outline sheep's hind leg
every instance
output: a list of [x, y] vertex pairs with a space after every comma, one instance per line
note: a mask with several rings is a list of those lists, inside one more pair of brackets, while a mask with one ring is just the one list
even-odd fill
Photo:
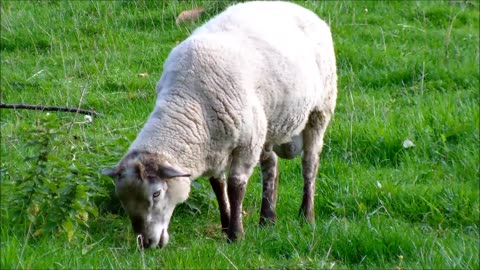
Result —
[[309, 222], [313, 222], [315, 217], [314, 214], [314, 204], [315, 182], [320, 158], [319, 156], [322, 150], [324, 134], [330, 120], [331, 116], [321, 111], [315, 111], [310, 114], [308, 122], [303, 132], [303, 146], [302, 169], [304, 181], [303, 199], [299, 214], [304, 217]]
[[260, 216], [260, 220], [259, 224], [262, 226], [269, 224], [275, 224], [276, 220], [276, 203], [277, 199], [278, 179], [279, 174], [278, 173], [277, 163], [278, 159], [277, 156], [272, 149], [272, 145], [268, 144], [264, 148], [261, 155], [260, 163], [262, 174], [263, 185], [262, 198], [262, 202]]
[[220, 216], [222, 227], [222, 231], [226, 234], [229, 226], [230, 214], [230, 205], [228, 199], [225, 179], [222, 176], [221, 178], [211, 177], [209, 180], [213, 190], [216, 196], [219, 208]]

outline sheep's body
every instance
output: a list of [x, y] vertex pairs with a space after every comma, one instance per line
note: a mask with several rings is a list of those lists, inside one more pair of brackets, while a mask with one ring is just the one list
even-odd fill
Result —
[[243, 147], [255, 153], [252, 162], [256, 163], [264, 143], [278, 144], [287, 142], [303, 130], [312, 111], [319, 111], [332, 114], [335, 106], [336, 94], [336, 76], [333, 46], [328, 26], [313, 13], [290, 3], [272, 3], [256, 2], [233, 6], [195, 31], [192, 35], [173, 50], [165, 63], [163, 74], [157, 87], [158, 97], [154, 112], [133, 144], [130, 150], [154, 150], [169, 157], [169, 161], [191, 174], [193, 179], [204, 174], [218, 176], [229, 169], [233, 149]]
[[[264, 178], [264, 192], [261, 217], [275, 220], [276, 181], [278, 174], [276, 170], [276, 155], [271, 151], [273, 145], [288, 143], [296, 136], [303, 141], [303, 155], [305, 186], [302, 210], [307, 218], [313, 217], [313, 183], [316, 173], [319, 153], [323, 144], [323, 134], [334, 110], [336, 99], [336, 68], [333, 45], [329, 27], [312, 12], [291, 3], [281, 2], [249, 2], [231, 7], [199, 28], [187, 39], [174, 48], [165, 63], [162, 76], [157, 86], [158, 96], [154, 111], [129, 149], [129, 153], [155, 153], [157, 163], [166, 164], [190, 176], [192, 180], [200, 176], [212, 176], [211, 182], [220, 204], [223, 226], [232, 240], [242, 233], [241, 206], [246, 183], [255, 165], [260, 161]], [[228, 190], [218, 179], [228, 172]]]

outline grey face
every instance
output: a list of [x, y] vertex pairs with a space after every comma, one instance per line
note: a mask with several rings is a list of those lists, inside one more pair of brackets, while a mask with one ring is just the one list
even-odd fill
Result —
[[186, 200], [190, 190], [190, 182], [189, 175], [183, 173], [169, 166], [162, 166], [156, 155], [145, 153], [134, 155], [127, 155], [116, 168], [109, 170], [104, 170], [104, 174], [108, 175], [116, 180], [115, 185], [116, 193], [120, 200], [123, 207], [128, 214], [131, 220], [133, 229], [137, 237], [138, 244], [145, 248], [149, 248], [158, 246], [163, 247], [168, 243], [169, 237], [167, 229], [171, 216], [176, 205]]

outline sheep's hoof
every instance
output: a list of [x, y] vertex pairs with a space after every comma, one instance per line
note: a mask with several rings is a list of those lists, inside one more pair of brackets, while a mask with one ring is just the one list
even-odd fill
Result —
[[231, 236], [229, 235], [227, 239], [227, 243], [230, 244], [237, 242], [237, 240], [238, 240], [236, 236]]
[[228, 237], [227, 242], [230, 243], [234, 243], [241, 239], [243, 236], [243, 232], [230, 232], [230, 231], [226, 234], [228, 234]]
[[315, 221], [315, 215], [312, 209], [307, 209], [307, 210], [302, 206], [300, 209], [299, 214], [300, 218], [308, 223], [313, 224]]
[[276, 214], [272, 212], [268, 213], [266, 213], [261, 215], [260, 217], [259, 226], [261, 227], [272, 226], [276, 224]]

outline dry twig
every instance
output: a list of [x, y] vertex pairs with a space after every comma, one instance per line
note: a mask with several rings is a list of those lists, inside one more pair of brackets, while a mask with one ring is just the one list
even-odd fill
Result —
[[77, 113], [94, 116], [99, 116], [99, 114], [98, 113], [94, 111], [77, 108], [64, 107], [52, 106], [39, 105], [21, 104], [8, 104], [0, 103], [0, 108], [5, 109], [12, 109], [16, 110], [21, 109], [33, 110], [48, 111], [53, 111], [70, 112]]

